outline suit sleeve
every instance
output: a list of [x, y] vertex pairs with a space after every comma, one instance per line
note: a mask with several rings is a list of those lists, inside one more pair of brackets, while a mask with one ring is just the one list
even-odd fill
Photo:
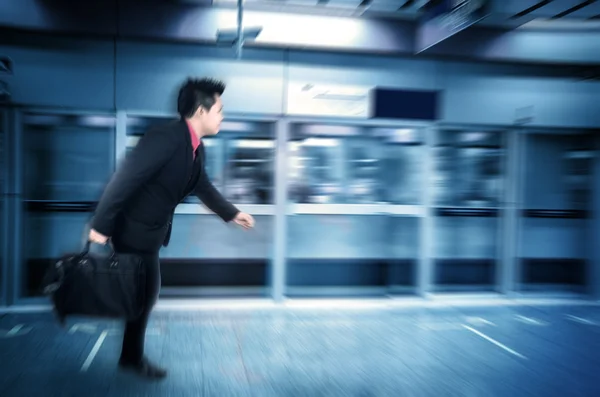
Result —
[[213, 212], [217, 215], [225, 222], [229, 222], [234, 219], [236, 215], [240, 212], [237, 208], [223, 197], [210, 181], [203, 166], [200, 177], [194, 192], [197, 197]]
[[108, 237], [113, 235], [115, 219], [127, 201], [134, 193], [166, 164], [172, 156], [176, 147], [174, 138], [169, 132], [161, 129], [151, 129], [139, 141], [137, 145], [113, 175], [102, 195], [96, 209], [94, 217], [91, 223], [91, 227], [100, 233]]

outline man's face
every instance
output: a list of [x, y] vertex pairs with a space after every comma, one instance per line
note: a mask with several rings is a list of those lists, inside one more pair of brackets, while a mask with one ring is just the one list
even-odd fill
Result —
[[218, 95], [215, 96], [216, 101], [214, 105], [208, 110], [203, 108], [199, 109], [200, 114], [199, 115], [200, 120], [205, 135], [209, 136], [212, 135], [216, 135], [219, 131], [221, 123], [223, 120], [223, 107], [221, 97]]

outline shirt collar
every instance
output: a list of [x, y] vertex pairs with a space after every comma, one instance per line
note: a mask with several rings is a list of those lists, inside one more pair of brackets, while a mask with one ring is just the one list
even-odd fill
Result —
[[200, 140], [194, 131], [194, 130], [190, 123], [186, 120], [188, 127], [191, 139], [191, 142], [194, 153], [198, 147], [200, 144]]

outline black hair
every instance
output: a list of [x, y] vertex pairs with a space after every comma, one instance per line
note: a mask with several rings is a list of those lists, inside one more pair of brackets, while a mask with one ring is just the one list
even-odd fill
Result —
[[216, 101], [215, 95], [221, 96], [225, 89], [225, 83], [215, 79], [208, 78], [196, 79], [189, 78], [181, 87], [178, 94], [177, 105], [177, 110], [181, 118], [191, 118], [200, 106], [208, 110], [210, 110]]

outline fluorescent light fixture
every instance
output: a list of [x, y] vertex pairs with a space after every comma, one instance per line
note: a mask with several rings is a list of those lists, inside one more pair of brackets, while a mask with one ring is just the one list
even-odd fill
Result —
[[221, 131], [225, 131], [246, 132], [251, 132], [255, 131], [256, 127], [253, 123], [245, 122], [228, 121], [224, 121], [221, 125]]
[[[352, 2], [346, 4], [342, 2], [331, 2], [325, 7], [317, 5], [317, 0], [312, 4], [308, 3], [304, 0], [295, 0], [255, 1], [243, 0], [245, 10], [259, 11], [264, 12], [277, 12], [289, 14], [303, 14], [323, 16], [346, 17], [354, 17], [361, 16], [368, 7], [358, 7], [360, 1]], [[212, 0], [213, 7], [228, 8], [237, 8], [237, 0]]]
[[475, 142], [483, 140], [488, 138], [488, 134], [484, 132], [466, 132], [462, 134], [461, 135], [461, 141], [464, 142]]
[[299, 142], [289, 142], [289, 151], [292, 152], [298, 152], [299, 148], [300, 150], [301, 143]]
[[238, 148], [257, 149], [269, 149], [274, 148], [274, 141], [270, 140], [239, 140], [234, 142], [234, 146]]
[[307, 135], [334, 136], [356, 136], [362, 134], [362, 129], [358, 127], [352, 126], [331, 125], [311, 124], [309, 125], [301, 126], [301, 133]]
[[418, 141], [416, 130], [412, 129], [397, 129], [393, 131], [392, 139], [390, 139], [394, 142], [401, 143], [410, 143]]
[[303, 146], [322, 147], [333, 147], [338, 146], [338, 140], [336, 139], [318, 138], [309, 138], [305, 140], [304, 140], [302, 144]]
[[83, 116], [79, 118], [79, 123], [82, 125], [92, 127], [112, 127], [116, 125], [116, 121], [115, 117], [94, 115], [95, 116]]

